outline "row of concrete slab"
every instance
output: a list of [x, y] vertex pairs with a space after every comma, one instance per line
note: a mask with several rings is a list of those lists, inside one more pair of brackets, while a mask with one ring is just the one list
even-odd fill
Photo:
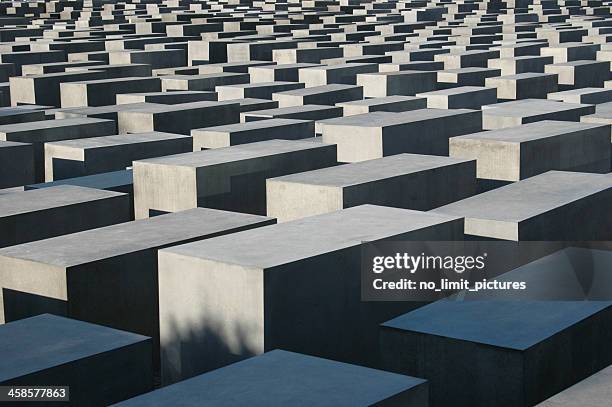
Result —
[[[366, 406], [447, 407], [601, 406], [610, 404], [612, 319], [612, 231], [612, 30], [611, 3], [601, 0], [422, 1], [418, 0], [35, 0], [27, 2], [0, 0], [0, 386], [69, 386], [69, 406]], [[363, 258], [369, 246], [396, 243], [504, 244], [526, 252], [506, 260], [499, 282], [529, 285], [526, 291], [454, 291], [426, 301], [371, 301], [364, 297]]]

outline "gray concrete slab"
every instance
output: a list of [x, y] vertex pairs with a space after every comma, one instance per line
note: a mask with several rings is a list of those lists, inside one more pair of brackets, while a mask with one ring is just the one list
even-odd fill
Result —
[[217, 96], [216, 92], [206, 91], [174, 91], [172, 92], [156, 92], [134, 93], [116, 94], [116, 104], [148, 103], [167, 104], [176, 104], [206, 101], [217, 101]]
[[473, 195], [476, 190], [476, 164], [474, 160], [459, 160], [446, 157], [409, 154], [399, 154], [383, 158], [288, 175], [267, 180], [267, 214], [276, 218], [282, 222], [334, 211], [364, 204], [372, 204], [426, 211]]
[[43, 313], [52, 313], [146, 335], [153, 339], [155, 365], [159, 368], [159, 335], [157, 253], [159, 249], [272, 224], [276, 221], [272, 218], [204, 208], [195, 209], [104, 227], [14, 246], [0, 250], [0, 286], [5, 294], [0, 296], [0, 321], [8, 322]]
[[[239, 406], [247, 404], [254, 407], [294, 404], [298, 399], [300, 403], [311, 406], [323, 406], [332, 403], [336, 406], [347, 406], [376, 405], [385, 406], [400, 403], [407, 407], [427, 407], [427, 383], [420, 379], [280, 350], [274, 350], [260, 356], [184, 381], [124, 402], [116, 405], [123, 407], [148, 406], [192, 406], [202, 404], [222, 404], [226, 406]], [[333, 397], [328, 393], [333, 388]]]
[[43, 384], [70, 387], [69, 397], [72, 404], [79, 405], [103, 406], [150, 391], [153, 387], [153, 378], [151, 362], [152, 347], [150, 338], [101, 326], [47, 314], [25, 319], [0, 326], [0, 346], [3, 363], [0, 369], [0, 384], [7, 386], [39, 386]]
[[578, 104], [559, 102], [550, 100], [530, 99], [520, 100], [483, 106], [482, 117], [483, 129], [488, 130], [507, 128], [544, 120], [580, 121], [581, 117], [595, 113], [595, 106], [586, 104]]
[[378, 323], [415, 306], [411, 303], [365, 302], [360, 301], [360, 248], [362, 241], [377, 241], [387, 239], [452, 240], [461, 238], [462, 219], [402, 209], [368, 205], [364, 205], [311, 217], [159, 251], [160, 325], [171, 329], [161, 329], [162, 381], [168, 383], [276, 348], [300, 352], [352, 363], [375, 364], [378, 359]]
[[315, 125], [313, 121], [306, 120], [286, 119], [269, 119], [228, 125], [209, 127], [201, 129], [195, 129], [190, 132], [193, 140], [193, 151], [199, 151], [205, 149], [227, 147], [234, 145], [277, 139], [295, 140], [307, 138], [315, 137]]
[[239, 104], [232, 102], [221, 102], [203, 101], [198, 102], [168, 105], [164, 105], [144, 103], [140, 106], [130, 105], [129, 109], [117, 111], [119, 133], [142, 133], [155, 131], [189, 135], [192, 129], [204, 127], [234, 123], [239, 122]]
[[[533, 405], [611, 363], [612, 355], [607, 345], [609, 334], [605, 328], [612, 317], [611, 302], [557, 301], [503, 301], [491, 300], [451, 301], [441, 300], [384, 323], [381, 332], [381, 348], [385, 358], [385, 366], [392, 371], [424, 377], [430, 381], [432, 390], [431, 405], [488, 406], [494, 398], [499, 406]], [[463, 374], [468, 363], [470, 367], [470, 375]], [[601, 336], [591, 335], [593, 331], [602, 332]]]
[[551, 170], [604, 173], [610, 172], [610, 144], [608, 140], [610, 133], [609, 125], [554, 121], [546, 120], [519, 126], [454, 137], [449, 140], [449, 156], [457, 158], [477, 160], [477, 178], [505, 181], [518, 181]]
[[321, 105], [334, 105], [336, 103], [362, 99], [364, 95], [362, 86], [338, 84], [331, 84], [329, 85], [318, 86], [281, 92], [273, 93], [272, 99], [279, 102], [279, 107], [284, 107], [299, 106], [310, 104]]
[[401, 112], [427, 108], [427, 100], [424, 98], [413, 96], [407, 96], [396, 95], [384, 97], [376, 98], [337, 103], [336, 106], [343, 108], [343, 115], [345, 116], [368, 113], [377, 111], [396, 112]]
[[416, 96], [427, 100], [427, 108], [440, 109], [479, 109], [484, 105], [493, 104], [497, 102], [497, 89], [484, 87], [462, 86], [453, 88], [427, 92], [417, 94]]
[[610, 238], [612, 219], [609, 214], [609, 202], [612, 198], [612, 179], [605, 174], [597, 174], [555, 171], [551, 171], [435, 209], [433, 212], [465, 217], [465, 233], [479, 237], [518, 241], [537, 240], [563, 241], [582, 240], [606, 240]]
[[33, 145], [34, 151], [35, 177], [36, 181], [42, 181], [45, 179], [44, 168], [44, 144], [48, 142], [109, 135], [116, 134], [116, 125], [113, 121], [101, 119], [89, 118], [71, 118], [73, 119], [49, 120], [39, 121], [7, 125], [0, 126], [0, 140], [5, 141], [25, 142]]
[[192, 139], [188, 136], [176, 134], [159, 132], [151, 132], [78, 139], [45, 143], [45, 182], [88, 175], [124, 169], [132, 165], [133, 160], [143, 159], [182, 153], [192, 151]]
[[482, 130], [481, 119], [481, 112], [473, 110], [461, 109], [453, 110], [431, 109], [421, 109], [401, 113], [379, 112], [350, 116], [326, 121], [323, 130], [323, 142], [338, 144], [338, 162], [357, 162], [405, 152], [419, 154], [448, 155], [448, 139], [457, 135], [466, 134]]
[[265, 179], [278, 176], [336, 165], [336, 147], [332, 145], [299, 140], [270, 140], [153, 159], [134, 161], [135, 214], [136, 218], [145, 218], [150, 216], [150, 211], [174, 212], [199, 206], [265, 215], [266, 208], [265, 193]]
[[0, 246], [3, 247], [108, 225], [130, 220], [128, 196], [126, 194], [72, 186], [61, 186], [42, 190], [28, 191], [0, 196], [0, 218], [1, 225]]

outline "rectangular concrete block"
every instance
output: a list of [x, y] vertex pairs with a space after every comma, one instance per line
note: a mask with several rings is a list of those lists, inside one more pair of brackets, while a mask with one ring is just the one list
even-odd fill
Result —
[[116, 134], [116, 126], [114, 122], [109, 120], [90, 118], [76, 118], [72, 119], [49, 120], [7, 125], [0, 126], [0, 140], [30, 143], [34, 146], [35, 177], [36, 181], [42, 181], [45, 179], [44, 168], [44, 144], [48, 142], [109, 135]]
[[552, 170], [605, 173], [610, 172], [610, 145], [609, 141], [610, 131], [609, 125], [589, 124], [546, 120], [519, 126], [454, 137], [449, 140], [449, 156], [457, 158], [477, 160], [477, 174], [478, 178], [502, 181], [517, 181]]
[[337, 144], [338, 148], [338, 162], [352, 162], [363, 161], [401, 153], [448, 155], [448, 139], [455, 136], [475, 132], [482, 130], [481, 117], [481, 112], [467, 109], [448, 110], [434, 109], [421, 109], [401, 113], [379, 112], [350, 116], [326, 121], [323, 130], [323, 142]]
[[239, 122], [239, 104], [232, 102], [215, 102], [204, 101], [198, 102], [169, 105], [164, 105], [144, 103], [140, 106], [131, 105], [129, 109], [117, 111], [119, 133], [142, 133], [156, 131], [189, 135], [192, 129]]
[[[431, 406], [489, 406], [493, 399], [498, 406], [530, 406], [541, 401], [612, 362], [612, 354], [607, 345], [611, 332], [606, 328], [612, 317], [611, 303], [606, 301], [506, 301], [490, 299], [458, 301], [441, 300], [384, 323], [381, 327], [381, 348], [387, 369], [405, 374], [418, 375], [431, 382]], [[470, 375], [465, 374], [466, 363], [470, 366]]]
[[221, 73], [194, 75], [167, 75], [161, 77], [162, 90], [165, 91], [183, 90], [198, 91], [214, 91], [216, 86], [249, 83], [249, 74], [226, 72]]
[[545, 99], [548, 93], [557, 92], [558, 76], [552, 73], [533, 73], [529, 72], [520, 74], [486, 78], [484, 86], [497, 89], [497, 97], [500, 99], [513, 100], [534, 98]]
[[248, 72], [250, 75], [250, 79], [251, 83], [272, 82], [278, 81], [299, 82], [299, 69], [317, 66], [320, 64], [300, 63], [295, 64], [279, 64], [259, 66], [253, 66], [248, 68]]
[[150, 338], [101, 326], [47, 314], [25, 319], [0, 326], [0, 348], [3, 362], [0, 369], [0, 384], [4, 386], [30, 386], [34, 387], [47, 386], [69, 386], [69, 398], [72, 405], [104, 406], [153, 390], [153, 375], [151, 363], [152, 346]]
[[357, 85], [363, 86], [364, 97], [382, 97], [396, 95], [414, 96], [418, 93], [431, 91], [437, 89], [436, 80], [437, 76], [436, 72], [422, 71], [401, 71], [397, 72], [385, 72], [362, 74], [357, 74]]
[[304, 88], [304, 84], [300, 83], [286, 82], [261, 82], [259, 83], [252, 83], [233, 85], [219, 85], [215, 88], [218, 95], [218, 100], [227, 100], [248, 98], [267, 99], [272, 99], [273, 93], [286, 91]]
[[118, 78], [65, 83], [60, 84], [61, 104], [62, 107], [96, 106], [115, 105], [116, 101], [116, 96], [120, 93], [145, 92], [152, 92], [161, 91], [161, 83], [159, 78], [150, 78], [128, 77], [126, 78]]
[[589, 87], [575, 89], [559, 92], [549, 93], [547, 99], [560, 101], [568, 103], [587, 104], [600, 104], [612, 102], [612, 89]]
[[[305, 120], [322, 120], [339, 117], [343, 115], [343, 110], [341, 107], [309, 104], [309, 105], [278, 108], [252, 111], [243, 113], [241, 113], [241, 122], [245, 122], [275, 118], [279, 118]], [[317, 127], [316, 129], [317, 134], [321, 133]]]
[[171, 156], [134, 162], [135, 218], [148, 218], [151, 211], [175, 212], [200, 206], [258, 214], [265, 214], [266, 209], [265, 194], [265, 179], [278, 176], [336, 165], [336, 146], [299, 140], [270, 140], [265, 141]]
[[191, 134], [193, 141], [193, 151], [197, 151], [214, 148], [228, 147], [234, 145], [277, 139], [295, 140], [315, 137], [315, 126], [313, 121], [290, 119], [269, 119], [235, 124], [197, 129], [192, 130]]
[[489, 68], [469, 67], [467, 68], [461, 68], [438, 71], [437, 76], [438, 87], [443, 88], [459, 86], [485, 86], [485, 82], [486, 78], [500, 76], [501, 74], [501, 69]]
[[[220, 369], [117, 404], [118, 407], [157, 406], [171, 405], [194, 406], [204, 403], [209, 404], [289, 405], [298, 400], [308, 406], [322, 406], [328, 403], [327, 389], [332, 386], [334, 390], [334, 405], [366, 405], [391, 406], [397, 403], [407, 407], [426, 407], [428, 402], [427, 387], [426, 381], [415, 378], [280, 350], [274, 350], [264, 354]], [[236, 387], [241, 388], [239, 392], [234, 391]]]
[[465, 217], [465, 233], [483, 238], [491, 238], [518, 241], [544, 241], [607, 240], [612, 237], [612, 217], [609, 210], [612, 199], [612, 178], [605, 174], [553, 171], [545, 173], [435, 209], [436, 213]]
[[216, 92], [208, 91], [173, 91], [171, 92], [154, 92], [134, 93], [116, 94], [116, 104], [154, 103], [159, 104], [178, 104], [205, 101], [217, 101], [217, 96]]
[[378, 359], [378, 325], [388, 316], [413, 307], [411, 303], [364, 302], [360, 301], [360, 248], [362, 241], [378, 241], [386, 239], [451, 240], [461, 238], [462, 219], [382, 206], [363, 205], [331, 213], [311, 217], [163, 250], [159, 251], [160, 323], [162, 327], [175, 327], [161, 330], [162, 364], [162, 382], [167, 383], [277, 348], [319, 356], [352, 363], [375, 364]]
[[552, 64], [545, 66], [545, 73], [558, 74], [558, 83], [560, 87], [569, 88], [603, 87], [605, 81], [610, 79], [610, 61], [571, 61], [569, 62]]
[[126, 194], [72, 186], [59, 186], [53, 188], [15, 193], [0, 196], [0, 247], [4, 247], [99, 227], [127, 221], [130, 219], [128, 196]]
[[595, 113], [595, 106], [586, 104], [576, 104], [536, 99], [527, 99], [495, 104], [483, 107], [482, 116], [483, 129], [488, 130], [498, 129], [517, 126], [544, 120], [576, 121], [580, 121], [581, 117]]
[[153, 341], [155, 367], [159, 368], [159, 335], [157, 253], [159, 249], [258, 227], [274, 224], [274, 219], [259, 216], [201, 208], [80, 232], [15, 246], [0, 250], [0, 286], [4, 295], [0, 295], [0, 317], [3, 321], [8, 322], [43, 313], [53, 313], [149, 336]]
[[336, 103], [362, 99], [364, 95], [362, 86], [338, 84], [332, 84], [330, 85], [318, 86], [275, 93], [272, 94], [272, 99], [279, 102], [279, 107], [286, 107], [299, 106], [311, 104], [320, 105], [334, 105]]
[[484, 105], [493, 104], [497, 102], [497, 89], [493, 88], [466, 86], [453, 88], [421, 93], [419, 93], [415, 96], [427, 99], [427, 108], [442, 109], [479, 109]]
[[192, 151], [192, 139], [187, 136], [169, 133], [151, 132], [70, 140], [45, 143], [45, 181], [50, 181], [124, 169], [132, 165], [133, 160], [150, 158], [182, 153]]
[[311, 87], [328, 85], [333, 83], [353, 85], [356, 85], [357, 75], [364, 73], [378, 72], [378, 64], [356, 63], [347, 63], [349, 64], [327, 65], [299, 69], [299, 82], [304, 83], [306, 87]]
[[60, 84], [69, 82], [93, 80], [106, 78], [105, 72], [99, 71], [88, 71], [82, 70], [75, 72], [64, 72], [39, 75], [23, 76], [13, 77], [9, 79], [11, 90], [11, 103], [14, 107], [19, 104], [36, 104], [54, 106], [58, 107], [61, 106]]
[[403, 112], [413, 110], [423, 109], [427, 107], [427, 99], [420, 97], [395, 95], [397, 96], [392, 96], [376, 98], [371, 98], [360, 100], [339, 103], [335, 104], [343, 109], [343, 115], [346, 116], [369, 113], [378, 111], [393, 112]]
[[283, 222], [365, 204], [372, 204], [426, 211], [473, 195], [476, 190], [476, 164], [474, 160], [459, 160], [446, 157], [406, 154], [399, 154], [383, 158], [299, 173], [267, 180], [267, 214]]

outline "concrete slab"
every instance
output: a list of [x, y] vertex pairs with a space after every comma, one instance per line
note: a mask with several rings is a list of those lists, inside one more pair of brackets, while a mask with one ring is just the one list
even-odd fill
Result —
[[605, 173], [610, 172], [610, 144], [608, 139], [610, 134], [609, 125], [603, 125], [545, 120], [520, 126], [454, 137], [449, 140], [449, 156], [457, 158], [477, 160], [477, 178], [504, 181], [517, 181], [552, 170]]
[[35, 177], [36, 181], [42, 181], [45, 179], [44, 168], [44, 144], [48, 142], [109, 135], [116, 134], [116, 126], [114, 122], [109, 120], [90, 118], [75, 118], [71, 119], [48, 120], [6, 125], [0, 126], [0, 140], [5, 141], [25, 142], [33, 145], [34, 151]]
[[175, 212], [199, 206], [265, 215], [266, 208], [265, 191], [265, 179], [278, 176], [336, 165], [336, 146], [299, 140], [270, 140], [265, 141], [171, 156], [134, 162], [135, 217], [140, 218], [149, 217], [151, 211]]
[[159, 368], [159, 335], [157, 253], [159, 249], [272, 224], [276, 222], [272, 218], [201, 208], [195, 209], [104, 227], [14, 246], [0, 250], [0, 286], [4, 294], [0, 296], [0, 321], [8, 322], [43, 313], [53, 313], [145, 335], [153, 338], [154, 364]]
[[124, 194], [87, 188], [68, 186], [61, 186], [42, 190], [28, 191], [0, 196], [0, 219], [1, 225], [0, 246], [3, 247], [108, 225], [130, 220], [128, 196]]
[[580, 121], [581, 117], [595, 113], [595, 106], [591, 105], [577, 104], [558, 102], [550, 100], [527, 99], [524, 100], [500, 103], [483, 107], [482, 115], [483, 129], [488, 130], [507, 128], [544, 120], [575, 121]]
[[[310, 406], [326, 406], [330, 401], [336, 406], [379, 405], [383, 407], [399, 402], [408, 407], [427, 407], [427, 383], [420, 379], [357, 366], [280, 350], [274, 350], [264, 354], [188, 380], [164, 388], [116, 405], [123, 407], [174, 405], [186, 407], [203, 403], [210, 404], [220, 403], [226, 406], [238, 406], [246, 404], [256, 407], [293, 404], [297, 400]], [[327, 393], [331, 385], [334, 390], [332, 398], [323, 394]]]
[[481, 237], [518, 241], [536, 240], [541, 241], [606, 240], [610, 238], [612, 220], [608, 210], [612, 196], [612, 178], [604, 174], [597, 174], [555, 171], [551, 171], [435, 209], [436, 213], [465, 217], [465, 234]]
[[124, 169], [132, 165], [133, 160], [144, 159], [182, 153], [192, 151], [192, 139], [187, 136], [169, 133], [157, 132], [151, 132], [78, 139], [45, 143], [45, 182], [56, 180], [89, 175]]
[[448, 139], [457, 135], [466, 134], [482, 130], [481, 121], [481, 112], [467, 109], [448, 110], [434, 109], [421, 109], [401, 113], [379, 112], [350, 116], [326, 121], [323, 130], [323, 142], [337, 144], [338, 148], [338, 162], [352, 162], [363, 161], [406, 152], [418, 154], [448, 155]]
[[446, 157], [418, 155], [414, 154], [399, 154], [383, 158], [299, 173], [267, 180], [267, 214], [283, 222], [365, 204], [380, 205], [426, 211], [473, 195], [476, 190], [476, 177], [475, 160], [458, 160]]
[[378, 323], [413, 307], [412, 303], [364, 302], [360, 301], [360, 248], [362, 241], [377, 241], [385, 239], [452, 240], [461, 238], [462, 219], [402, 209], [368, 205], [364, 205], [320, 215], [163, 250], [159, 251], [160, 325], [173, 328], [161, 330], [162, 362], [162, 382], [168, 383], [277, 348], [330, 358], [351, 363], [374, 364], [378, 359]]
[[[381, 330], [381, 349], [385, 356], [385, 366], [392, 371], [419, 375], [431, 381], [431, 406], [457, 405], [488, 406], [493, 398], [499, 406], [534, 405], [612, 362], [612, 354], [607, 346], [607, 335], [603, 333], [612, 316], [611, 302], [557, 301], [502, 301], [492, 300], [453, 301], [441, 300], [384, 323]], [[463, 374], [468, 358], [470, 361], [470, 375]], [[593, 331], [602, 332], [602, 336], [591, 335]]]
[[221, 126], [209, 127], [201, 129], [195, 129], [190, 132], [193, 140], [193, 151], [199, 151], [205, 149], [227, 147], [234, 145], [277, 139], [295, 140], [315, 137], [315, 125], [313, 121], [306, 120], [286, 119], [269, 119]]
[[5, 386], [40, 386], [40, 382], [52, 385], [69, 386], [70, 403], [97, 406], [106, 405], [153, 390], [153, 379], [151, 361], [152, 348], [150, 338], [97, 325], [46, 314], [13, 322], [0, 326], [0, 346], [3, 362], [0, 371], [0, 383]]

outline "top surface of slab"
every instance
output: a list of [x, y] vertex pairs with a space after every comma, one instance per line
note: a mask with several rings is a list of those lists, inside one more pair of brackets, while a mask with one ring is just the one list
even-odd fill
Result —
[[483, 106], [483, 114], [490, 115], [498, 115], [502, 116], [515, 115], [535, 115], [556, 112], [561, 112], [565, 110], [590, 107], [592, 105], [582, 104], [578, 104], [540, 99], [525, 99], [521, 100], [507, 102]]
[[365, 183], [382, 179], [400, 176], [470, 161], [471, 160], [457, 159], [447, 157], [427, 155], [407, 154], [399, 154], [382, 158], [326, 168], [273, 178], [276, 181], [342, 187]]
[[326, 120], [326, 125], [354, 126], [365, 127], [381, 127], [390, 126], [435, 119], [450, 117], [460, 114], [474, 112], [474, 110], [462, 109], [419, 109], [400, 113], [390, 112], [374, 112], [349, 116]]
[[344, 102], [338, 103], [337, 106], [371, 106], [402, 102], [412, 101], [425, 100], [424, 98], [415, 96], [389, 95], [391, 96], [373, 98]]
[[2, 360], [0, 367], [0, 382], [54, 367], [141, 342], [150, 338], [135, 334], [75, 320], [47, 314], [20, 320], [0, 326], [0, 353]]
[[260, 120], [243, 123], [230, 124], [226, 125], [209, 127], [193, 130], [205, 132], [209, 131], [212, 132], [226, 132], [230, 133], [232, 132], [247, 131], [251, 130], [292, 125], [301, 124], [309, 122], [308, 120], [287, 119], [280, 118], [276, 119]]
[[110, 191], [74, 186], [64, 185], [55, 187], [10, 194], [0, 197], [0, 217], [13, 216], [31, 212], [44, 210], [52, 208], [82, 203], [119, 196], [125, 194]]
[[441, 207], [434, 210], [434, 212], [477, 219], [488, 219], [513, 222], [522, 221], [593, 194], [612, 188], [612, 177], [602, 174], [554, 171], [550, 171], [539, 175], [453, 203]]
[[261, 407], [298, 405], [311, 406], [320, 406], [324, 405], [349, 407], [373, 405], [425, 382], [421, 379], [280, 350], [275, 350], [146, 394], [121, 403], [116, 406], [187, 406], [204, 405], [243, 406], [247, 405]]
[[136, 133], [98, 137], [79, 139], [57, 141], [46, 144], [55, 146], [59, 146], [78, 149], [85, 149], [105, 147], [110, 146], [127, 145], [137, 143], [142, 143], [167, 140], [176, 139], [181, 139], [190, 138], [188, 136], [177, 134], [161, 132], [150, 132], [146, 133]]
[[[231, 101], [199, 101], [197, 102], [192, 102], [179, 104], [167, 105], [151, 103], [141, 103], [133, 104], [125, 111], [132, 113], [149, 113], [153, 114], [158, 113], [163, 113], [176, 111], [200, 109], [210, 107], [228, 107], [232, 105], [236, 105], [238, 103]], [[127, 105], [115, 105], [120, 108]]]
[[29, 188], [34, 189], [47, 188], [62, 185], [71, 185], [90, 188], [103, 189], [110, 189], [114, 187], [128, 186], [133, 184], [133, 174], [132, 170], [118, 170], [120, 171], [115, 171], [79, 177], [64, 179], [50, 182], [27, 185]]
[[460, 301], [440, 300], [411, 312], [386, 322], [383, 326], [400, 330], [417, 332], [518, 350], [524, 350], [581, 321], [611, 306], [612, 302], [594, 301], [506, 301], [486, 300]]
[[545, 138], [558, 135], [567, 134], [597, 128], [603, 128], [607, 125], [590, 124], [577, 122], [555, 121], [540, 121], [519, 126], [495, 130], [481, 132], [460, 136], [454, 137], [450, 140], [459, 140], [463, 139], [478, 140], [491, 140], [504, 142], [517, 143]]
[[78, 118], [74, 118], [49, 120], [2, 125], [0, 127], [0, 133], [6, 133], [34, 131], [40, 131], [52, 128], [59, 128], [73, 126], [81, 126], [86, 124], [107, 123], [113, 123], [113, 121], [104, 119], [82, 117]]
[[196, 168], [224, 163], [250, 159], [304, 150], [322, 148], [326, 148], [330, 146], [329, 144], [315, 143], [299, 140], [280, 140], [273, 140], [244, 144], [228, 147], [194, 152], [136, 161], [134, 163], [140, 163], [176, 166], [192, 167]]
[[272, 222], [272, 218], [248, 214], [204, 208], [196, 208], [190, 210], [167, 214], [146, 219], [138, 220], [32, 242], [0, 249], [0, 256], [23, 259], [63, 267], [67, 267], [147, 249], [155, 248], [190, 239], [217, 235], [227, 230], [238, 229], [255, 224]]
[[230, 236], [211, 239], [206, 242], [196, 242], [166, 249], [164, 251], [190, 257], [212, 260], [263, 269], [357, 245], [364, 241], [372, 241], [395, 236], [458, 219], [454, 217], [403, 209], [371, 205], [362, 205], [322, 215], [315, 216], [234, 234]]

